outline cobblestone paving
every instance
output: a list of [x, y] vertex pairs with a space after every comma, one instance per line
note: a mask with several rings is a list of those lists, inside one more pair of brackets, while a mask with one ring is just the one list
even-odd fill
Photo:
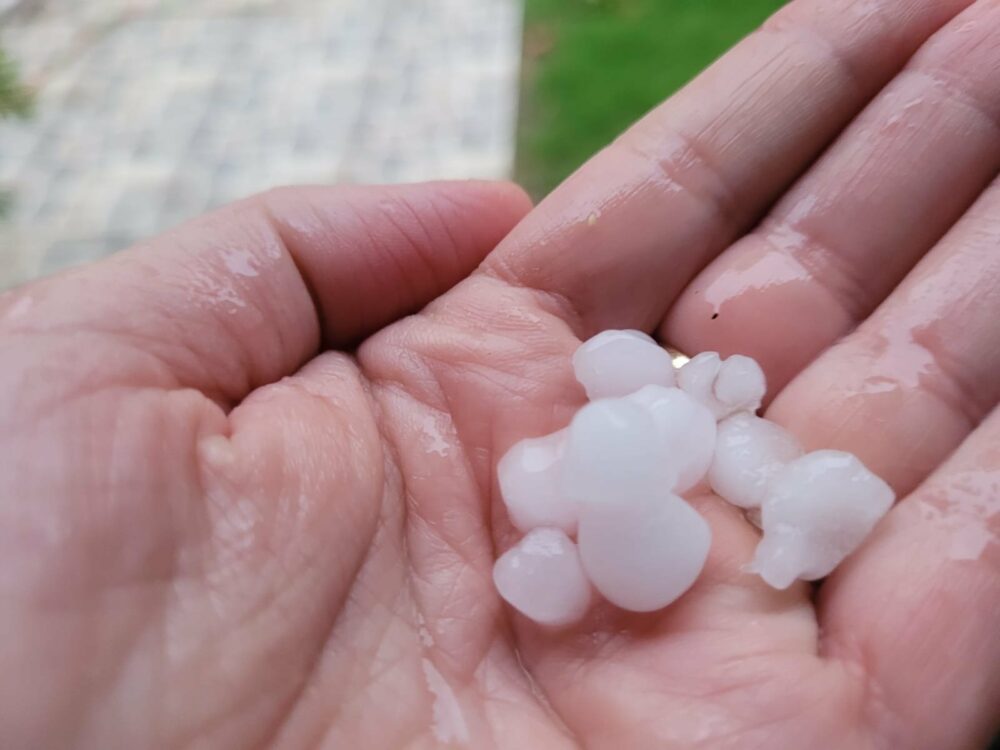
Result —
[[31, 121], [0, 123], [0, 188], [10, 192], [14, 203], [0, 223], [0, 289], [36, 275], [101, 256], [215, 206], [274, 185], [307, 182], [396, 182], [442, 177], [505, 177], [512, 165], [521, 14], [518, 0], [24, 0], [0, 19], [0, 42], [21, 67], [22, 77], [37, 89], [37, 112]]

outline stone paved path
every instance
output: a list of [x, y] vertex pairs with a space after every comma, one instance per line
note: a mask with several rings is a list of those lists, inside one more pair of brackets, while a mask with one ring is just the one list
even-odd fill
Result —
[[407, 181], [440, 177], [502, 177], [511, 170], [520, 50], [521, 0], [22, 0], [0, 18], [0, 41], [38, 92], [36, 116], [28, 123], [0, 122], [0, 188], [12, 193], [14, 204], [0, 223], [0, 287], [106, 254], [210, 208], [276, 184], [301, 183]]

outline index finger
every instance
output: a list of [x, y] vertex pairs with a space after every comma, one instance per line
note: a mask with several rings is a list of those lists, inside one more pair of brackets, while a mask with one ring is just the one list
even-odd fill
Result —
[[583, 335], [608, 327], [652, 329], [694, 274], [746, 230], [902, 66], [923, 42], [972, 0], [795, 0], [665, 104], [653, 111], [556, 189], [485, 261], [484, 272], [557, 299]]

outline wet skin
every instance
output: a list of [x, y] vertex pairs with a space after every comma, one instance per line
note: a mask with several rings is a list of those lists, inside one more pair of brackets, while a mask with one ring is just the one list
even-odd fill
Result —
[[[1000, 5], [990, 0], [795, 0], [757, 33], [598, 155], [533, 211], [514, 187], [468, 183], [404, 187], [282, 190], [230, 207], [96, 265], [29, 285], [0, 298], [0, 557], [0, 744], [4, 747], [426, 747], [463, 739], [472, 747], [978, 748], [996, 727], [1000, 702], [1000, 413], [1000, 184]], [[709, 561], [695, 587], [662, 614], [637, 616], [599, 608], [573, 631], [548, 632], [503, 608], [489, 581], [493, 559], [515, 539], [496, 496], [495, 461], [515, 440], [560, 428], [584, 399], [568, 363], [579, 340], [608, 327], [644, 329], [684, 351], [743, 352], [760, 360], [773, 386], [768, 414], [811, 447], [846, 448], [888, 480], [902, 499], [865, 546], [817, 590], [801, 584], [779, 593], [742, 571], [758, 536], [737, 511], [709, 496], [697, 502], [714, 530]]]

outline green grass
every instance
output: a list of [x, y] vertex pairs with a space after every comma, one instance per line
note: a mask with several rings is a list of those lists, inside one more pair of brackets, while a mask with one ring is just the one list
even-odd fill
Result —
[[536, 196], [544, 195], [590, 156], [648, 110], [671, 94], [784, 3], [780, 0], [526, 0], [525, 60], [518, 148], [518, 179]]
[[2, 49], [0, 49], [0, 118], [11, 116], [22, 117], [27, 117], [30, 113], [32, 105], [32, 98], [30, 92], [19, 83], [13, 63], [8, 59]]

